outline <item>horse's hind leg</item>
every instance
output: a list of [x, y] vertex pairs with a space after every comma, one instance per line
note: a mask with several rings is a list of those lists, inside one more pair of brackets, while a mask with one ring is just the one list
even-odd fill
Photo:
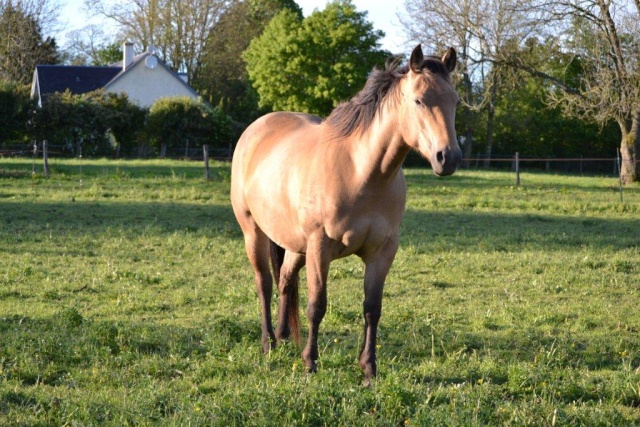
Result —
[[286, 250], [283, 262], [279, 269], [279, 279], [278, 283], [279, 297], [278, 320], [276, 332], [276, 336], [278, 340], [288, 339], [292, 332], [294, 339], [298, 344], [300, 340], [298, 304], [299, 272], [305, 262], [305, 255], [297, 254]]
[[271, 310], [271, 303], [273, 283], [269, 263], [269, 250], [270, 241], [266, 235], [256, 226], [250, 228], [245, 226], [243, 229], [245, 240], [245, 244], [247, 255], [255, 273], [255, 281], [257, 293], [261, 303], [262, 309], [261, 321], [262, 337], [261, 339], [263, 351], [266, 353], [275, 347], [276, 340], [272, 325]]

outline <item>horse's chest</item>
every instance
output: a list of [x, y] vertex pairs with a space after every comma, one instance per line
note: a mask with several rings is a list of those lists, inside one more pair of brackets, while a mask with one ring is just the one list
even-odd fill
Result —
[[341, 245], [340, 256], [344, 256], [356, 253], [362, 253], [374, 251], [387, 240], [389, 236], [397, 233], [404, 208], [403, 204], [395, 203], [391, 206], [376, 201], [365, 202], [351, 201], [347, 203], [338, 203], [332, 206], [326, 203], [321, 221], [322, 225], [322, 231], [331, 240]]

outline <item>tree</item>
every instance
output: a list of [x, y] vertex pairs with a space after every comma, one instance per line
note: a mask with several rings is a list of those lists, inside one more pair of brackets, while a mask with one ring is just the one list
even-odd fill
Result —
[[[511, 74], [505, 80], [504, 90], [496, 106], [495, 142], [494, 147], [498, 153], [511, 154], [518, 151], [522, 157], [579, 157], [585, 154], [589, 157], [610, 157], [617, 144], [617, 134], [615, 124], [611, 123], [601, 126], [591, 120], [583, 120], [562, 114], [560, 106], [551, 106], [548, 102], [548, 93], [553, 89], [549, 81], [529, 78], [526, 72], [516, 69], [510, 69]], [[553, 41], [542, 44], [535, 38], [529, 40], [517, 55], [533, 62], [545, 62], [544, 70], [550, 73], [564, 72], [569, 80], [579, 79], [580, 70], [567, 66], [567, 56], [556, 50]]]
[[[0, 79], [15, 81], [26, 84], [31, 82], [34, 69], [37, 64], [55, 64], [58, 60], [56, 42], [52, 37], [43, 38], [41, 24], [38, 20], [38, 14], [47, 4], [42, 0], [42, 4], [33, 2], [13, 2], [0, 0]], [[35, 6], [40, 5], [40, 10]]]
[[601, 124], [613, 121], [619, 126], [621, 136], [620, 153], [622, 158], [621, 175], [623, 182], [630, 183], [638, 180], [638, 153], [640, 153], [640, 0], [634, 0], [633, 5], [627, 3], [602, 0], [585, 0], [569, 2], [559, 2], [555, 4], [554, 17], [570, 24], [565, 27], [567, 46], [581, 66], [582, 74], [578, 85], [564, 85], [562, 91], [556, 91], [551, 93], [556, 104], [562, 106], [567, 114], [577, 117], [591, 119]]
[[287, 9], [280, 12], [267, 26], [261, 36], [253, 40], [244, 55], [250, 79], [260, 98], [259, 105], [264, 108], [299, 111], [325, 116], [340, 102], [353, 96], [364, 84], [369, 73], [374, 66], [382, 64], [391, 54], [380, 49], [379, 40], [385, 35], [382, 31], [374, 30], [372, 24], [366, 20], [366, 12], [357, 12], [350, 0], [340, 0], [329, 3], [323, 11], [317, 11], [302, 21], [297, 14]]
[[241, 55], [247, 48], [251, 40], [260, 35], [270, 20], [285, 7], [295, 12], [302, 20], [302, 11], [294, 0], [237, 0], [223, 13], [207, 39], [206, 48], [202, 59], [203, 63], [197, 80], [192, 83], [204, 97], [213, 105], [218, 105], [236, 121], [247, 123], [255, 119], [259, 115], [258, 98], [250, 85], [246, 71], [246, 64]]
[[90, 25], [81, 29], [72, 31], [67, 34], [67, 44], [66, 53], [68, 57], [67, 61], [74, 65], [90, 65], [99, 66], [108, 65], [122, 60], [123, 56], [122, 47], [123, 43], [116, 38], [106, 36], [102, 28], [96, 25]]
[[477, 122], [476, 114], [481, 111], [486, 114], [485, 125], [485, 166], [488, 166], [492, 154], [496, 108], [501, 94], [501, 86], [506, 83], [506, 65], [494, 60], [507, 54], [514, 46], [518, 47], [530, 37], [535, 28], [535, 10], [530, 10], [527, 6], [529, 2], [522, 0], [462, 0], [454, 2], [446, 0], [405, 0], [405, 14], [400, 18], [408, 35], [412, 40], [430, 44], [433, 50], [438, 51], [448, 46], [455, 46], [459, 53], [459, 72], [462, 77], [461, 85], [464, 125], [464, 141], [463, 148], [466, 158], [472, 157], [473, 141], [477, 136], [473, 125]]
[[157, 48], [157, 53], [164, 62], [175, 71], [186, 72], [189, 81], [196, 80], [202, 60], [202, 55], [209, 33], [228, 6], [230, 0], [135, 0], [124, 2], [116, 0], [85, 0], [86, 8], [114, 21], [119, 25], [122, 39], [135, 43], [139, 49], [144, 50], [153, 45]]

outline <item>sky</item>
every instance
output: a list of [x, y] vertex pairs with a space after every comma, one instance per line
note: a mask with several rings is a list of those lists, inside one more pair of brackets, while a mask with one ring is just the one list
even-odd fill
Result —
[[[404, 37], [397, 16], [401, 6], [401, 1], [385, 0], [352, 0], [358, 11], [368, 11], [368, 20], [372, 22], [375, 29], [384, 31], [386, 35], [382, 40], [382, 47], [394, 53], [402, 53], [406, 50]], [[90, 20], [84, 11], [84, 0], [59, 0], [63, 6], [60, 19], [66, 28], [59, 36], [62, 45], [65, 41], [64, 34], [69, 31], [80, 29], [89, 24], [100, 24], [100, 20], [96, 18]], [[297, 0], [298, 5], [303, 9], [304, 17], [308, 16], [316, 9], [323, 10], [328, 0]]]

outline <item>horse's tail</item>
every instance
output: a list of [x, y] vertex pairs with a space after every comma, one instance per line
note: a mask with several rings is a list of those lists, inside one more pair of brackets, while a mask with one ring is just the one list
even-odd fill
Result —
[[[300, 336], [299, 307], [299, 294], [298, 290], [299, 286], [299, 276], [297, 273], [290, 284], [288, 311], [286, 314], [290, 333], [296, 343], [300, 345], [301, 341]], [[270, 255], [275, 282], [279, 283], [281, 268], [284, 262], [285, 250], [274, 242], [270, 241]]]

